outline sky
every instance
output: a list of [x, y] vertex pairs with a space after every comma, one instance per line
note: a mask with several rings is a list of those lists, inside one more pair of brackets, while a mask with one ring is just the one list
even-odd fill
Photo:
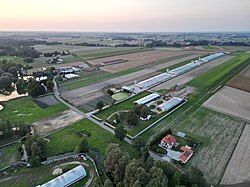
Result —
[[0, 31], [89, 31], [138, 32], [144, 31], [145, 32], [201, 31], [250, 31], [250, 0], [0, 0]]

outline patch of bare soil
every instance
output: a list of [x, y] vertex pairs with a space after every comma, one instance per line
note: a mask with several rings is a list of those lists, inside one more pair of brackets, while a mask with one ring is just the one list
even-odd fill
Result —
[[229, 81], [227, 85], [231, 87], [235, 88], [249, 92], [250, 92], [250, 65], [248, 65], [241, 73], [237, 75], [232, 79]]
[[83, 118], [83, 117], [72, 110], [67, 110], [65, 111], [64, 111], [55, 116], [45, 119], [35, 122], [32, 124], [38, 134], [43, 135], [49, 134], [51, 132], [57, 130], [75, 122]]

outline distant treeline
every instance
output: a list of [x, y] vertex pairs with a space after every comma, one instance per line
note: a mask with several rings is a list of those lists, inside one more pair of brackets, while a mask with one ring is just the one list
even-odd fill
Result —
[[246, 42], [237, 42], [233, 41], [225, 42], [214, 41], [204, 40], [185, 40], [182, 42], [175, 42], [169, 43], [164, 41], [158, 40], [157, 41], [153, 41], [147, 44], [146, 47], [151, 47], [149, 48], [156, 47], [178, 47], [195, 46], [205, 46], [209, 45], [222, 46], [250, 46], [250, 43]]

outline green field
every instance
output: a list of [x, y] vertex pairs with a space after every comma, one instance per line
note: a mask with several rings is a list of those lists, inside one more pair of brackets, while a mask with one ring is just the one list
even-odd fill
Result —
[[0, 111], [0, 119], [3, 120], [7, 120], [7, 119], [13, 122], [15, 122], [22, 121], [26, 123], [30, 123], [34, 122], [43, 118], [46, 118], [54, 115], [67, 109], [68, 108], [64, 105], [60, 103], [52, 106], [48, 106], [47, 108], [43, 109], [36, 105], [33, 101], [31, 97], [22, 97], [24, 98], [20, 98], [1, 103], [4, 107], [2, 111]]
[[88, 137], [88, 141], [91, 147], [97, 149], [104, 156], [107, 145], [111, 143], [116, 143], [120, 144], [123, 150], [124, 151], [129, 152], [132, 157], [134, 157], [137, 155], [136, 150], [132, 148], [132, 146], [127, 143], [123, 141], [121, 141], [114, 137], [114, 135], [98, 126], [87, 120], [83, 120], [58, 131], [47, 137], [46, 137], [51, 141], [46, 144], [46, 155], [49, 156], [57, 155], [68, 152], [72, 152], [78, 144], [82, 138], [81, 131], [82, 133], [86, 132], [90, 133], [90, 137]]
[[21, 154], [18, 151], [18, 147], [21, 146], [17, 143], [0, 149], [0, 169], [4, 169], [3, 168], [8, 166], [19, 160], [21, 158]]
[[26, 63], [24, 62], [22, 57], [10, 56], [0, 56], [0, 61], [4, 59], [10, 62], [11, 62], [24, 65], [28, 63]]
[[250, 58], [250, 54], [242, 53], [233, 59], [226, 62], [209, 71], [194, 79], [190, 81], [187, 85], [195, 87], [199, 89], [200, 90], [205, 88], [211, 85], [236, 67], [243, 63], [245, 61], [249, 58]]

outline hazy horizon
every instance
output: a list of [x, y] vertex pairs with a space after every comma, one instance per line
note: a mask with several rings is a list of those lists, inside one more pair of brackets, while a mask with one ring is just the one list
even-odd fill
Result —
[[23, 32], [27, 31], [48, 32], [46, 31], [55, 32], [246, 32], [250, 31], [250, 24], [249, 20], [250, 14], [250, 0], [233, 1], [225, 0], [177, 0], [173, 1], [167, 0], [77, 0], [42, 0], [35, 1], [29, 0], [0, 0], [0, 31], [19, 31]]

